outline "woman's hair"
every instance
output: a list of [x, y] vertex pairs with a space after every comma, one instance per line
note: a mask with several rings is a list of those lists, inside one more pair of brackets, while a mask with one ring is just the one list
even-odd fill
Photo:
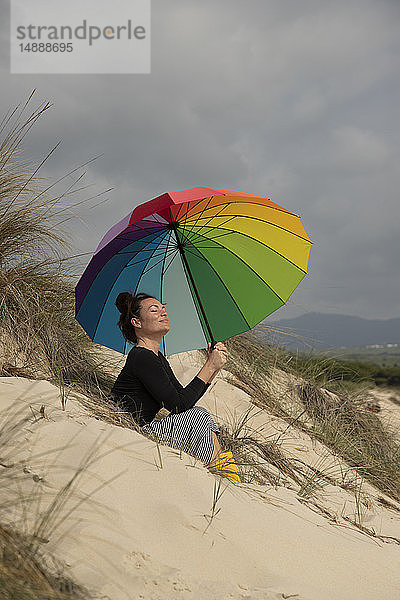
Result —
[[135, 329], [131, 322], [132, 317], [140, 318], [140, 309], [142, 300], [155, 297], [144, 293], [139, 293], [133, 296], [130, 292], [122, 292], [116, 297], [115, 305], [121, 314], [118, 325], [125, 339], [133, 344], [137, 344], [137, 339]]

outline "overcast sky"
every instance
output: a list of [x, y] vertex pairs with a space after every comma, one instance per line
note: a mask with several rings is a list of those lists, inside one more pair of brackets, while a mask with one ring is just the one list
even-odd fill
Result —
[[77, 251], [94, 250], [105, 231], [137, 205], [165, 191], [201, 186], [245, 191], [266, 196], [299, 216], [313, 243], [308, 274], [288, 302], [273, 318], [286, 318], [312, 311], [348, 314], [369, 318], [400, 317], [399, 155], [400, 59], [400, 0], [201, 0], [152, 0], [152, 70], [150, 75], [9, 75], [9, 3], [1, 0], [1, 114], [25, 99], [36, 88], [36, 104], [46, 99], [54, 104], [28, 138], [26, 156], [38, 163], [58, 140], [63, 142], [42, 173], [52, 178], [61, 175], [98, 154], [103, 155], [89, 169], [85, 180], [93, 186], [81, 195], [82, 199], [111, 187], [107, 202], [96, 210], [82, 210], [82, 221], [68, 224]]

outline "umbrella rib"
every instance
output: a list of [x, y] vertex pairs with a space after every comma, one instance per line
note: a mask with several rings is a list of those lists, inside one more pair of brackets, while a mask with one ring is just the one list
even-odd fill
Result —
[[[183, 229], [185, 228], [188, 217], [189, 219], [189, 214], [191, 210], [197, 206], [206, 199], [206, 197], [201, 199], [200, 199], [194, 206], [185, 212], [183, 224], [179, 224], [179, 226], [183, 227]], [[212, 200], [213, 196], [212, 196], [208, 198], [208, 203]], [[203, 214], [201, 210], [199, 214]]]
[[[127, 250], [126, 248], [130, 247], [128, 246], [127, 245], [124, 249], [116, 253], [117, 254], [119, 255], [130, 254], [133, 256], [139, 252], [141, 252], [142, 249], [141, 249], [137, 251]], [[158, 244], [154, 242], [154, 240], [153, 240], [149, 242], [148, 242], [145, 247], [148, 248], [152, 246], [154, 243], [155, 249], [156, 249], [160, 247], [163, 247], [163, 241], [162, 241]], [[130, 245], [131, 245], [137, 241], [137, 240], [133, 241], [132, 241]], [[142, 237], [140, 241], [143, 239]], [[165, 234], [165, 232], [162, 233]], [[167, 247], [166, 245], [165, 248]], [[142, 261], [137, 261], [140, 262]]]
[[[186, 211], [185, 215], [184, 216], [183, 224], [181, 225], [183, 228], [184, 229], [186, 225], [186, 223], [188, 216], [188, 212], [190, 211]], [[199, 201], [200, 202], [203, 200]]]
[[[299, 238], [312, 245], [313, 243], [312, 241], [286, 228], [266, 220], [257, 217], [244, 215], [232, 215], [232, 218], [240, 217], [257, 221], [264, 223], [281, 230], [289, 234]], [[211, 233], [212, 231], [222, 229], [222, 226], [226, 224], [230, 220], [228, 220], [218, 225], [209, 228], [208, 233]], [[239, 231], [229, 230], [231, 234], [232, 233], [237, 233], [241, 235], [248, 235]], [[210, 237], [209, 239], [215, 239]], [[193, 232], [194, 234], [197, 232]]]
[[[145, 263], [147, 264], [149, 262], [149, 258], [147, 258], [131, 263], [130, 261], [129, 264], [124, 268], [128, 269], [135, 266], [139, 265], [141, 263]], [[150, 258], [164, 256], [165, 252], [165, 251], [161, 252], [157, 255], [156, 252], [157, 248], [155, 248]], [[155, 266], [160, 263], [156, 263], [156, 264], [151, 266], [147, 271], [145, 266], [142, 272], [143, 274], [147, 273]], [[161, 258], [160, 262], [163, 260]]]
[[[230, 200], [220, 204], [216, 204], [211, 208], [215, 208], [218, 206], [224, 205], [228, 205], [233, 203], [238, 204], [253, 204], [261, 206], [273, 210], [294, 216], [300, 219], [300, 216], [287, 210], [282, 207], [276, 206], [271, 206], [267, 204], [260, 202], [253, 201], [253, 200], [249, 202], [240, 202], [240, 200]], [[195, 214], [191, 215], [192, 216], [190, 217], [195, 216], [196, 212]], [[264, 199], [269, 200], [267, 197]], [[242, 197], [246, 197], [245, 195]]]
[[[142, 259], [136, 260], [134, 260], [134, 256], [132, 256], [132, 259], [126, 264], [124, 268], [130, 269], [128, 268], [134, 267], [141, 264], [141, 263], [145, 263], [149, 262], [147, 257]], [[154, 254], [153, 255], [154, 257], [157, 250], [157, 246], [153, 249], [149, 247], [148, 248], [148, 249], [153, 250]], [[158, 256], [162, 256], [162, 254], [166, 251], [164, 250], [158, 254]], [[136, 255], [138, 254], [137, 252]]]
[[[144, 268], [140, 276], [140, 279], [145, 275], [151, 271], [152, 268], [153, 270], [155, 266], [156, 268], [160, 263], [164, 262], [165, 265], [165, 261], [167, 254], [168, 254], [169, 257], [174, 251], [174, 249], [172, 249], [168, 252], [163, 252], [162, 255], [160, 254], [157, 256], [163, 256], [163, 258], [157, 262], [148, 269]], [[147, 262], [151, 262], [149, 260], [155, 256], [155, 250], [153, 254], [152, 254]], [[174, 257], [174, 255], [171, 260], [171, 262], [173, 261]]]
[[[205, 199], [207, 197], [203, 197], [199, 199], [198, 199], [194, 205], [186, 212], [189, 212]], [[175, 216], [175, 222], [177, 221], [179, 214], [181, 210], [187, 203], [183, 202], [180, 205], [180, 206], [176, 215]], [[170, 216], [170, 220], [172, 223], [171, 206], [168, 207]], [[189, 201], [189, 203], [192, 202], [194, 201]]]
[[[126, 250], [129, 246], [138, 241], [144, 241], [148, 235], [154, 235], [154, 231], [155, 230], [150, 230], [148, 234], [138, 239], [131, 239], [126, 235], [118, 235], [115, 239], [119, 239], [130, 242], [122, 249], [114, 254], [130, 254], [132, 251]], [[150, 246], [154, 242], [157, 248], [160, 244], [151, 239], [146, 245], [146, 247]], [[163, 235], [167, 228], [163, 228], [161, 231], [159, 227], [155, 231], [160, 231], [159, 235]], [[143, 228], [142, 231], [146, 231]], [[157, 235], [155, 239], [157, 239]]]
[[[219, 237], [230, 236], [233, 234], [231, 233], [238, 233], [232, 230], [228, 230], [226, 233], [222, 233], [218, 235], [216, 235], [212, 237], [207, 238], [207, 239], [212, 240], [218, 239]], [[207, 236], [202, 236], [205, 237]], [[202, 247], [204, 247], [203, 245]]]
[[[197, 214], [202, 214], [208, 208], [204, 207], [198, 212], [200, 213], [192, 213], [193, 209], [194, 209], [202, 202], [207, 199], [207, 197], [202, 197], [204, 198], [199, 199], [196, 203], [187, 210], [185, 217], [187, 220], [187, 218], [191, 219], [193, 217]], [[216, 197], [215, 193], [212, 196], [208, 197], [208, 200], [207, 204], [209, 204], [214, 197]], [[223, 206], [227, 206], [232, 202], [230, 201], [228, 202], [223, 203]], [[219, 196], [224, 196], [227, 194], [218, 194], [216, 195]], [[214, 206], [218, 206], [220, 205], [216, 205]], [[190, 217], [188, 216], [190, 213]]]
[[[207, 209], [211, 201], [214, 196], [211, 196], [208, 200], [206, 204], [200, 212], [196, 214], [200, 215], [197, 217], [196, 222], [193, 224], [195, 227], [200, 217]], [[187, 220], [190, 211], [191, 210], [187, 211], [186, 216], [185, 226], [186, 226]]]
[[[279, 298], [284, 305], [286, 303], [285, 302], [271, 287], [254, 269], [239, 256], [234, 252], [222, 246], [223, 249], [229, 252], [239, 260], [261, 280], [272, 292], [274, 294]], [[205, 256], [204, 258], [211, 268], [213, 268], [211, 264]], [[297, 268], [303, 272], [305, 272], [298, 267]], [[198, 249], [197, 247], [196, 245], [196, 249]]]
[[[230, 221], [236, 218], [237, 215], [232, 215], [228, 218], [222, 223], [218, 225], [209, 227], [209, 231], [210, 233], [214, 230], [218, 230], [224, 225]], [[190, 230], [192, 226], [187, 227], [188, 231], [189, 230], [193, 237], [197, 235], [201, 230], [202, 229], [207, 226], [206, 224], [201, 226], [200, 227], [198, 233], [191, 230]], [[191, 236], [189, 239], [192, 240]]]
[[[149, 272], [153, 267], [154, 266], [156, 266], [162, 262], [162, 260], [160, 260], [160, 261], [151, 267], [146, 271], [146, 269], [143, 270], [140, 276], [136, 285], [135, 292], [136, 293], [139, 287], [140, 282], [144, 274]], [[154, 253], [153, 254], [149, 259], [148, 263], [152, 257], [153, 257]]]
[[[164, 257], [164, 261], [161, 269], [160, 290], [160, 301], [163, 305], [164, 303], [163, 292], [164, 270], [166, 257], [166, 253], [165, 251]], [[162, 339], [162, 344], [164, 352], [164, 356], [166, 354], [165, 337], [164, 335]], [[169, 235], [168, 245], [171, 238], [172, 231], [170, 231], [170, 237]], [[172, 263], [172, 258], [171, 261]]]
[[[156, 255], [159, 256], [163, 256], [163, 258], [149, 268], [147, 269], [143, 269], [141, 276], [141, 277], [146, 274], [150, 272], [154, 267], [159, 265], [164, 260], [165, 263], [165, 257], [167, 256], [167, 252], [165, 250], [162, 254]], [[152, 256], [149, 258], [153, 258], [155, 255], [155, 251]], [[173, 249], [169, 251], [170, 253], [169, 255], [174, 251]], [[137, 264], [139, 263], [134, 263]]]
[[[125, 254], [130, 254], [132, 257], [132, 259], [138, 254], [142, 251], [141, 250], [134, 252], [132, 250], [128, 251], [124, 252], [117, 252], [118, 256], [122, 256]], [[146, 245], [146, 249], [149, 250], [154, 250], [154, 251], [158, 249], [158, 246], [154, 246], [153, 248], [151, 243]], [[132, 262], [132, 266], [140, 264], [142, 262], [148, 260], [145, 258], [143, 258], [135, 262]], [[113, 255], [116, 256], [116, 254]]]
[[[145, 269], [143, 269], [136, 284], [134, 294], [136, 294], [139, 286], [139, 284], [145, 271]], [[156, 250], [156, 248], [151, 255], [149, 257], [147, 263], [148, 264], [153, 257]]]
[[[306, 271], [297, 265], [292, 261], [283, 255], [266, 244], [260, 241], [253, 238], [247, 234], [240, 232], [229, 232], [232, 233], [237, 233], [242, 236], [246, 237], [261, 244], [263, 246], [272, 252], [273, 252], [292, 265], [300, 271], [306, 275], [308, 271]], [[221, 244], [217, 242], [215, 243], [220, 244], [222, 248], [231, 252], [236, 256], [238, 256], [236, 254]], [[205, 236], [203, 238], [207, 239]]]
[[[208, 261], [203, 255], [198, 257], [199, 258], [200, 258], [206, 262], [208, 263]], [[193, 254], [193, 251], [189, 250], [187, 251], [190, 252]], [[185, 251], [187, 250], [187, 246], [185, 246]], [[215, 247], [211, 247], [209, 248], [215, 249]], [[179, 252], [179, 250], [176, 251]]]
[[[156, 219], [149, 219], [148, 217], [144, 217], [143, 221], [152, 222], [154, 221], [160, 225], [166, 226], [165, 219], [163, 217], [156, 212], [149, 216], [152, 216], [157, 217], [161, 219], [164, 219], [163, 221], [160, 221], [155, 218]], [[140, 223], [140, 222], [141, 221], [137, 222]]]
[[153, 226], [148, 227], [148, 226], [144, 227], [139, 224], [146, 220], [145, 218], [140, 221], [129, 225], [114, 238], [113, 239], [119, 238], [126, 239], [125, 237], [131, 233], [139, 231], [148, 231], [151, 233], [160, 229], [160, 225], [165, 226], [165, 223], [158, 223]]
[[164, 268], [163, 275], [164, 275], [173, 261], [175, 259], [176, 255], [179, 251], [178, 249], [175, 249], [175, 253], [173, 257], [171, 259], [169, 263], [165, 269]]
[[[145, 232], [149, 234], [150, 235], [160, 230], [159, 226], [155, 227], [137, 227], [135, 230], [127, 231], [122, 232], [115, 237], [112, 241], [116, 239], [126, 240], [130, 241], [134, 241], [136, 240], [131, 240], [131, 238], [128, 234], [136, 233], [139, 231]], [[161, 224], [164, 225], [163, 229], [166, 229], [165, 224]], [[146, 238], [146, 235], [142, 236]]]
[[[184, 203], [181, 203], [181, 204], [176, 215], [175, 216], [175, 221], [176, 221], [181, 210], [184, 205]], [[169, 208], [170, 215], [171, 223], [172, 221], [172, 217], [170, 207]]]
[[[197, 200], [194, 205], [190, 207], [190, 209], [186, 211], [185, 216], [186, 219], [187, 217], [187, 215], [195, 208], [208, 197], [206, 196]], [[182, 203], [180, 208], [185, 205], [184, 204], [184, 203]], [[212, 196], [208, 199], [211, 200], [213, 196]], [[180, 210], [179, 208], [179, 210], [177, 214], [179, 214]], [[175, 219], [176, 221], [176, 216]]]
[[[128, 250], [124, 249], [114, 254], [114, 256], [118, 254], [119, 255], [125, 255], [125, 254], [134, 256], [136, 254], [142, 250], [136, 251]], [[153, 246], [153, 241], [146, 244], [146, 248], [151, 248], [152, 244]], [[155, 245], [155, 249], [156, 249], [160, 246], [159, 245]], [[131, 245], [135, 242], [133, 242], [129, 245]], [[161, 247], [161, 242], [160, 244]], [[142, 261], [137, 261], [140, 262]]]
[[[104, 309], [107, 302], [112, 289], [116, 281], [120, 275], [123, 270], [125, 269], [126, 265], [124, 265], [119, 271], [118, 275], [115, 277], [113, 282], [109, 289], [109, 290], [103, 303], [103, 305], [98, 318], [96, 326], [93, 333], [92, 338], [94, 340]], [[153, 252], [154, 253], [157, 248], [155, 248]], [[150, 255], [149, 259], [149, 261], [151, 257]]]
[[185, 248], [185, 252], [187, 252], [197, 257], [198, 258], [202, 258], [209, 266], [214, 272], [226, 290], [230, 297], [231, 297], [234, 304], [238, 311], [242, 316], [247, 326], [251, 329], [251, 327], [242, 311], [239, 307], [236, 301], [220, 276], [207, 259], [200, 251], [201, 256], [200, 257], [186, 246]]
[[[200, 231], [204, 226], [205, 228], [212, 219], [213, 218], [217, 216], [223, 211], [226, 206], [228, 206], [226, 203], [222, 208], [216, 215], [212, 215], [206, 223], [200, 226]], [[198, 213], [199, 215], [196, 220], [193, 224], [189, 222], [189, 228], [196, 227], [197, 223], [199, 220], [202, 213]], [[204, 211], [204, 213], [206, 209], [205, 207]], [[187, 228], [187, 223], [185, 225]], [[230, 220], [229, 218], [228, 221]]]
[[[82, 299], [78, 313], [81, 308], [83, 304], [93, 282], [99, 274], [104, 266], [104, 264], [93, 278], [89, 287], [86, 293]], [[111, 258], [112, 258], [118, 254], [122, 255], [125, 254], [131, 254], [131, 251], [124, 251], [129, 245], [128, 243], [121, 252], [119, 251], [113, 254]], [[141, 250], [141, 252], [144, 248], [148, 248], [155, 241], [151, 239]], [[119, 276], [123, 269], [126, 268], [126, 262], [119, 272], [114, 282]], [[121, 239], [125, 240], [127, 238], [123, 238], [118, 235], [115, 239]], [[86, 270], [88, 269], [91, 262], [97, 255], [94, 255], [91, 260]], [[138, 240], [130, 240], [130, 245], [136, 242]], [[143, 236], [142, 240], [148, 236]], [[160, 232], [160, 236], [161, 234], [164, 232]], [[155, 250], [158, 246], [157, 244]]]

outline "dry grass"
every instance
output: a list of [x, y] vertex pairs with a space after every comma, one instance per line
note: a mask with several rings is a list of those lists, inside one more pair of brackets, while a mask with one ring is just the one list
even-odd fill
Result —
[[107, 393], [113, 381], [107, 362], [99, 350], [88, 338], [74, 318], [74, 288], [72, 282], [75, 262], [68, 254], [69, 248], [61, 224], [74, 217], [74, 206], [82, 202], [71, 203], [71, 199], [80, 189], [81, 174], [58, 195], [52, 195], [54, 184], [48, 185], [41, 181], [38, 174], [39, 169], [54, 149], [43, 159], [38, 167], [27, 165], [21, 160], [21, 144], [29, 130], [50, 107], [46, 103], [29, 113], [29, 102], [7, 115], [0, 127], [0, 132], [3, 136], [0, 146], [0, 325], [1, 338], [0, 359], [0, 372], [7, 374], [13, 369], [32, 377], [44, 377], [62, 385], [71, 385], [86, 392], [102, 396]]
[[[41, 491], [35, 482], [31, 492], [23, 490], [23, 485], [27, 480], [28, 475], [24, 465], [23, 451], [25, 446], [25, 428], [32, 425], [32, 415], [26, 415], [26, 406], [17, 410], [4, 412], [0, 416], [0, 587], [2, 600], [49, 600], [84, 599], [88, 600], [92, 597], [87, 590], [63, 574], [64, 570], [63, 565], [44, 550], [44, 546], [60, 522], [64, 519], [63, 506], [73, 491], [72, 486], [90, 463], [91, 455], [85, 458], [80, 469], [75, 472], [67, 483], [56, 495], [53, 501], [45, 511], [34, 514], [35, 509], [40, 503]], [[18, 526], [12, 521], [18, 519]], [[33, 482], [40, 480], [34, 478]]]
[[[98, 510], [105, 514], [110, 508], [96, 501], [96, 494], [120, 476], [120, 472], [99, 483], [89, 493], [81, 491], [81, 480], [94, 464], [115, 451], [115, 447], [102, 451], [108, 436], [100, 435], [89, 450], [82, 454], [79, 465], [65, 478], [65, 482], [54, 492], [41, 485], [42, 477], [26, 466], [27, 435], [41, 417], [27, 411], [27, 405], [23, 401], [17, 411], [14, 406], [0, 414], [0, 596], [2, 600], [28, 600], [32, 599], [47, 600], [90, 600], [94, 594], [65, 574], [65, 565], [46, 551], [46, 545], [66, 523], [71, 530], [71, 515], [83, 504], [89, 503], [92, 512]], [[70, 447], [72, 441], [66, 445], [32, 455], [28, 447], [29, 464], [40, 464], [45, 457], [46, 471], [49, 467], [48, 458], [59, 454]], [[54, 467], [59, 467], [56, 459]]]
[[345, 459], [348, 464], [357, 469], [361, 476], [369, 481], [376, 487], [396, 500], [400, 500], [400, 447], [392, 433], [385, 428], [378, 416], [369, 410], [365, 398], [356, 394], [328, 394], [323, 390], [309, 383], [305, 383], [299, 386], [299, 396], [312, 420], [313, 425], [312, 430], [313, 435], [338, 455]]
[[[287, 421], [289, 426], [295, 426], [322, 443], [335, 455], [342, 458], [352, 468], [377, 488], [396, 500], [400, 500], [400, 447], [393, 432], [384, 426], [378, 416], [369, 410], [370, 397], [365, 386], [360, 385], [352, 391], [336, 385], [336, 393], [329, 392], [319, 383], [321, 376], [321, 363], [317, 366], [313, 360], [308, 368], [303, 362], [299, 373], [295, 357], [280, 349], [257, 343], [245, 334], [227, 341], [230, 358], [225, 367], [235, 376], [236, 384], [250, 394], [255, 405]], [[225, 442], [245, 464], [252, 463], [254, 478], [274, 481], [270, 474], [261, 474], [259, 466], [254, 465], [254, 454], [263, 459], [264, 470], [266, 463], [279, 468], [280, 472], [298, 483], [303, 477], [303, 483], [317, 475], [320, 482], [329, 481], [329, 476], [321, 471], [312, 475], [306, 465], [291, 464], [282, 455], [276, 442], [265, 444], [245, 435], [237, 436], [233, 430], [224, 433]], [[273, 382], [278, 370], [282, 370], [292, 383], [283, 397], [270, 392], [274, 389]], [[326, 374], [328, 383], [330, 365], [328, 361]]]
[[49, 557], [44, 558], [30, 552], [30, 540], [13, 529], [0, 525], [0, 587], [2, 600], [89, 600], [90, 596], [88, 591], [63, 574], [63, 567], [53, 559], [51, 569], [44, 563], [49, 562]]
[[[39, 170], [58, 145], [52, 149], [38, 165], [27, 164], [22, 158], [22, 144], [25, 137], [50, 106], [47, 102], [31, 111], [33, 93], [25, 104], [10, 111], [0, 124], [0, 375], [14, 375], [35, 378], [45, 378], [59, 385], [62, 404], [67, 400], [67, 394], [75, 390], [90, 393], [98, 402], [104, 399], [113, 382], [113, 378], [107, 362], [97, 347], [92, 344], [74, 318], [74, 297], [72, 280], [75, 261], [69, 254], [69, 248], [61, 224], [74, 216], [74, 197], [81, 190], [82, 168], [75, 169], [55, 183], [48, 185], [40, 179]], [[50, 570], [44, 563], [50, 559], [40, 547], [65, 515], [62, 508], [76, 481], [86, 467], [83, 465], [56, 497], [46, 513], [40, 516], [33, 531], [28, 536], [19, 528], [5, 525], [4, 517], [0, 525], [0, 581], [1, 599], [8, 600], [90, 598], [89, 593], [62, 575], [62, 567], [55, 564], [54, 559]], [[0, 515], [5, 516], [9, 507], [19, 506], [27, 512], [37, 504], [37, 492], [20, 496], [17, 483], [24, 477], [23, 466], [14, 458], [17, 451], [15, 441], [29, 418], [21, 415], [18, 419], [5, 417], [0, 432]], [[55, 193], [55, 186], [68, 176], [68, 183], [61, 193]]]

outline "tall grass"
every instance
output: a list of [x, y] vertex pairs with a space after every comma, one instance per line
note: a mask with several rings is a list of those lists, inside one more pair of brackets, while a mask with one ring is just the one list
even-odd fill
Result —
[[306, 409], [312, 420], [312, 433], [335, 453], [345, 459], [348, 464], [355, 468], [361, 476], [368, 480], [376, 487], [396, 500], [400, 500], [400, 446], [391, 432], [386, 429], [377, 415], [370, 411], [365, 400], [362, 396], [355, 394], [328, 394], [316, 386], [306, 382], [299, 386], [299, 395]]
[[[46, 102], [31, 110], [34, 92], [25, 103], [8, 112], [0, 124], [0, 375], [17, 375], [34, 378], [45, 378], [59, 385], [63, 395], [63, 409], [68, 394], [73, 390], [89, 393], [93, 400], [88, 402], [89, 409], [108, 412], [109, 417], [119, 423], [125, 419], [115, 413], [105, 399], [113, 381], [111, 368], [98, 349], [88, 338], [74, 318], [74, 290], [73, 286], [74, 266], [62, 224], [74, 216], [74, 207], [83, 201], [74, 201], [74, 196], [81, 190], [82, 168], [75, 169], [50, 185], [40, 178], [40, 169], [57, 147], [52, 148], [36, 166], [23, 160], [22, 145], [29, 131], [51, 107]], [[85, 467], [80, 468], [56, 497], [46, 513], [41, 516], [29, 536], [17, 527], [5, 524], [8, 509], [18, 505], [26, 511], [31, 511], [37, 501], [37, 493], [18, 496], [18, 480], [24, 476], [22, 466], [15, 458], [16, 448], [14, 442], [29, 418], [25, 416], [18, 420], [6, 418], [0, 429], [0, 592], [2, 600], [56, 600], [90, 598], [89, 592], [62, 575], [62, 566], [45, 567], [46, 553], [41, 552], [41, 546], [60, 520], [66, 518], [62, 508], [76, 480]], [[55, 193], [57, 184], [68, 178], [68, 183], [61, 193]]]
[[[1, 370], [5, 375], [17, 370], [33, 377], [45, 377], [53, 381], [76, 386], [78, 389], [99, 395], [107, 394], [113, 380], [104, 357], [90, 341], [74, 318], [73, 262], [62, 224], [74, 216], [74, 205], [82, 202], [70, 202], [79, 189], [82, 174], [76, 176], [73, 183], [57, 195], [53, 194], [55, 184], [46, 184], [39, 178], [39, 170], [57, 146], [51, 150], [38, 166], [27, 165], [21, 158], [22, 142], [31, 128], [49, 108], [48, 104], [41, 105], [30, 113], [31, 97], [27, 103], [6, 115], [0, 127], [0, 133], [3, 137], [0, 143], [0, 294]], [[76, 168], [69, 175], [75, 174]]]
[[[249, 393], [256, 405], [287, 421], [290, 426], [295, 426], [326, 445], [334, 455], [342, 458], [363, 477], [384, 493], [396, 500], [400, 500], [400, 446], [393, 431], [383, 424], [378, 415], [369, 410], [370, 391], [362, 384], [355, 384], [351, 390], [346, 386], [341, 386], [336, 366], [334, 373], [334, 386], [330, 386], [332, 360], [305, 363], [302, 359], [299, 369], [296, 357], [279, 348], [259, 343], [244, 334], [227, 341], [230, 358], [224, 367], [235, 376], [234, 384]], [[263, 453], [266, 462], [279, 467], [280, 471], [295, 481], [299, 480], [298, 468], [294, 468], [281, 454], [276, 440], [272, 443], [263, 443], [261, 449], [258, 443], [244, 435], [241, 439], [228, 434], [226, 442], [237, 455], [244, 453], [244, 461], [250, 445], [257, 448], [260, 457]], [[282, 394], [277, 393], [273, 383], [281, 370], [288, 383]], [[306, 473], [301, 469], [300, 477], [307, 477]], [[324, 475], [321, 471], [318, 476], [321, 481]], [[328, 391], [329, 386], [336, 392]]]

